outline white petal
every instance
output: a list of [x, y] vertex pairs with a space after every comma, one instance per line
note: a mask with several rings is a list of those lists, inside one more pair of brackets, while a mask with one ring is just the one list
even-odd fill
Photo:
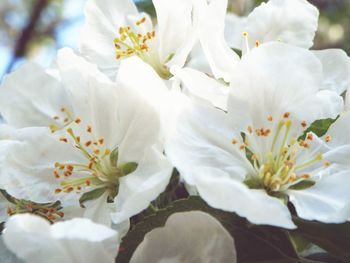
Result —
[[291, 201], [294, 205], [299, 216], [302, 218], [309, 220], [315, 220], [327, 223], [340, 223], [350, 219], [350, 209], [347, 213], [342, 209], [350, 204], [350, 194], [349, 187], [350, 181], [349, 170], [335, 174], [325, 176], [318, 181], [316, 183], [313, 187], [305, 190], [293, 190], [288, 191]]
[[154, 149], [149, 149], [150, 150], [145, 152], [144, 158], [138, 163], [138, 167], [136, 171], [120, 179], [119, 193], [118, 194], [114, 201], [117, 212], [112, 214], [112, 221], [116, 224], [128, 219], [132, 216], [140, 212], [148, 207], [151, 201], [153, 201], [160, 193], [164, 191], [169, 182], [172, 170], [172, 166], [161, 153]]
[[6, 77], [1, 87], [0, 106], [0, 111], [6, 122], [18, 128], [32, 126], [47, 126], [54, 122], [53, 117], [58, 115], [59, 111], [63, 106], [67, 106], [67, 96], [59, 81], [47, 73], [39, 66], [33, 63], [27, 63]]
[[193, 168], [194, 183], [197, 187], [200, 196], [211, 206], [225, 211], [234, 212], [240, 216], [245, 217], [251, 222], [255, 224], [263, 224], [277, 226], [291, 229], [295, 228], [295, 226], [291, 219], [290, 213], [287, 207], [279, 199], [269, 196], [262, 190], [252, 190], [247, 188], [243, 183], [231, 178], [229, 174], [218, 168], [210, 167]]
[[323, 68], [324, 79], [323, 88], [329, 90], [334, 91], [338, 94], [342, 94], [345, 91], [350, 87], [350, 59], [344, 51], [339, 49], [326, 49], [328, 50], [312, 51], [318, 57], [322, 64]]
[[91, 220], [96, 223], [98, 223], [104, 225], [108, 227], [111, 227], [111, 223], [112, 225], [110, 214], [113, 208], [113, 204], [109, 203], [107, 203], [108, 192], [105, 192], [102, 196], [97, 199], [85, 202], [84, 205], [86, 208], [84, 212], [83, 217]]
[[[119, 123], [122, 128], [121, 133], [121, 141], [119, 145], [119, 152], [118, 163], [122, 164], [127, 162], [140, 160], [144, 156], [144, 152], [147, 148], [160, 142], [161, 130], [160, 116], [156, 110], [132, 90], [125, 88], [120, 91], [121, 99], [119, 107]], [[130, 105], [134, 105], [131, 109]]]
[[33, 215], [25, 214], [17, 215], [11, 217], [6, 224], [6, 229], [3, 235], [4, 241], [9, 250], [13, 252], [19, 258], [29, 263], [36, 263], [45, 262], [49, 257], [51, 262], [55, 263], [56, 262], [68, 260], [68, 255], [58, 243], [56, 240], [51, 240], [50, 233], [50, 226], [49, 222], [42, 218]]
[[23, 261], [18, 258], [9, 250], [7, 248], [4, 243], [3, 238], [4, 237], [0, 236], [0, 262], [9, 263], [23, 263]]
[[67, 205], [73, 204], [78, 205], [77, 198], [74, 194], [54, 194], [56, 188], [60, 187], [60, 181], [55, 178], [53, 174], [55, 161], [63, 163], [70, 162], [77, 163], [85, 163], [85, 161], [74, 147], [59, 141], [58, 138], [52, 135], [47, 128], [25, 128], [17, 131], [14, 137], [15, 139], [7, 149], [8, 153], [1, 163], [1, 173], [0, 188], [4, 189], [12, 196], [40, 203], [53, 202], [59, 199]]
[[240, 17], [233, 13], [227, 13], [225, 19], [225, 38], [228, 44], [231, 48], [240, 49], [238, 50], [242, 49], [242, 43], [243, 39], [242, 34], [244, 31], [247, 20], [247, 17]]
[[85, 57], [98, 65], [100, 69], [110, 77], [113, 78], [117, 72], [118, 62], [115, 57], [115, 51], [114, 40], [118, 35], [118, 31], [119, 27], [127, 25], [126, 19], [128, 15], [137, 15], [138, 13], [137, 9], [132, 0], [120, 0], [111, 2], [107, 0], [89, 0], [86, 5], [85, 12], [85, 24], [82, 30], [80, 46], [80, 50]]
[[212, 71], [205, 55], [202, 47], [199, 41], [194, 46], [190, 54], [190, 56], [189, 60], [186, 64], [186, 67], [198, 70], [209, 75], [213, 75]]
[[[328, 93], [331, 97], [326, 97], [324, 91], [318, 91], [322, 84], [322, 70], [320, 61], [308, 50], [303, 49], [280, 43], [269, 43], [260, 46], [244, 56], [236, 76], [231, 83], [231, 95], [228, 102], [228, 111], [233, 116], [237, 126], [245, 130], [250, 124], [254, 127], [266, 127], [268, 122], [266, 116], [270, 115], [279, 120], [285, 112], [289, 112], [292, 120], [295, 121], [296, 127], [300, 126], [301, 121], [305, 121], [309, 124], [318, 119], [323, 118], [334, 117], [334, 112], [342, 107], [341, 99], [336, 94]], [[293, 78], [291, 78], [290, 72], [293, 72]]]
[[86, 126], [90, 124], [93, 130], [92, 134], [94, 141], [104, 137], [106, 147], [112, 150], [121, 142], [126, 125], [123, 120], [129, 116], [125, 114], [125, 109], [121, 109], [126, 102], [132, 104], [136, 101], [129, 101], [129, 97], [122, 94], [118, 94], [118, 88], [116, 84], [109, 81], [109, 79], [100, 72], [98, 70], [95, 65], [89, 63], [82, 58], [76, 55], [71, 50], [66, 49], [59, 51], [57, 62], [59, 66], [63, 81], [70, 95], [70, 99], [72, 106], [74, 118], [79, 117], [82, 123], [73, 127], [74, 131], [80, 136], [82, 141], [90, 140], [91, 135], [86, 132]]
[[155, 229], [146, 234], [143, 242], [136, 249], [130, 262], [134, 263], [149, 262], [159, 263], [164, 262], [175, 263], [186, 262], [190, 263], [199, 262], [207, 263], [212, 262], [223, 262], [232, 263], [236, 262], [236, 251], [233, 239], [224, 227], [213, 217], [208, 214], [198, 211], [190, 211], [192, 212], [178, 213], [174, 214], [169, 217], [164, 227]]
[[209, 77], [205, 74], [199, 71], [194, 70], [190, 68], [184, 68], [182, 69], [174, 67], [171, 72], [177, 77], [180, 78], [184, 85], [190, 95], [195, 98], [199, 101], [203, 101], [221, 109], [226, 110], [227, 108], [227, 100], [229, 91], [228, 87], [214, 79]]
[[350, 159], [350, 132], [349, 128], [350, 116], [350, 112], [345, 112], [340, 115], [340, 117], [332, 124], [327, 132], [326, 136], [328, 135], [331, 140], [327, 144], [330, 149], [323, 157], [332, 164], [330, 168], [334, 171], [340, 171], [349, 170], [350, 168], [349, 157]]
[[186, 59], [192, 48], [195, 42], [196, 36], [195, 29], [198, 18], [197, 11], [195, 7], [196, 0], [179, 0], [175, 1], [171, 0], [153, 0], [157, 15], [159, 40], [159, 56], [161, 62], [166, 62], [170, 55], [174, 55], [169, 64], [169, 66], [176, 65], [181, 66], [185, 63]]
[[229, 82], [232, 77], [234, 73], [236, 63], [239, 61], [239, 56], [234, 52], [230, 48], [227, 44], [224, 37], [225, 18], [227, 5], [227, 0], [212, 0], [205, 9], [200, 25], [200, 41], [202, 45], [205, 54], [213, 72], [214, 76], [218, 79], [222, 78], [226, 81]]
[[151, 66], [144, 62], [138, 57], [131, 57], [122, 61], [117, 77], [117, 83], [130, 89], [134, 90], [149, 103], [160, 111], [166, 102], [163, 101], [167, 98], [168, 89], [164, 82], [158, 75]]
[[155, 144], [157, 140], [163, 138], [165, 131], [165, 125], [172, 120], [169, 117], [169, 111], [171, 108], [170, 94], [164, 83], [150, 66], [136, 57], [131, 58], [123, 60], [120, 69], [118, 73], [117, 82], [120, 87], [120, 96], [126, 97], [120, 103], [120, 120], [124, 135], [121, 147], [125, 152], [120, 155], [122, 162], [129, 161], [136, 161], [130, 159], [133, 155], [138, 156], [143, 155], [140, 149], [144, 149]]
[[195, 167], [219, 167], [238, 180], [243, 180], [246, 174], [252, 167], [245, 157], [244, 153], [232, 144], [232, 140], [235, 136], [237, 139], [241, 136], [236, 133], [227, 114], [220, 110], [211, 108], [204, 106], [196, 106], [185, 110], [178, 119], [177, 130], [170, 136], [166, 146], [166, 154], [177, 168], [187, 183], [194, 185], [192, 172]]
[[317, 29], [319, 13], [317, 9], [306, 0], [271, 0], [267, 3], [263, 3], [254, 9], [248, 17], [245, 30], [249, 35], [249, 44], [250, 48], [254, 48], [256, 40], [262, 43], [273, 41], [277, 41], [305, 48], [310, 48], [313, 44], [313, 40]]
[[350, 111], [349, 111], [342, 113], [338, 119], [330, 126], [328, 132], [327, 130], [327, 135], [331, 135], [331, 141], [327, 144], [332, 148], [334, 148], [346, 145], [350, 145], [350, 134], [349, 130], [350, 116]]
[[6, 224], [6, 230], [4, 234], [5, 243], [9, 249], [22, 259], [29, 263], [33, 262], [37, 263], [46, 262], [49, 258], [52, 263], [94, 262], [113, 263], [118, 251], [118, 239], [117, 232], [104, 226], [96, 224], [87, 219], [78, 218], [68, 221], [57, 223], [51, 226], [47, 221], [39, 217], [27, 214], [12, 216]]

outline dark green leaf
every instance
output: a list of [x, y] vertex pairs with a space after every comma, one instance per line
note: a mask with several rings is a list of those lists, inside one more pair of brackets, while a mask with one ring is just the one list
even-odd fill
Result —
[[85, 193], [80, 197], [79, 202], [82, 204], [87, 201], [94, 200], [100, 197], [106, 190], [105, 188], [98, 188], [86, 193]]
[[312, 123], [306, 131], [305, 129], [304, 135], [301, 137], [303, 140], [308, 132], [312, 132], [316, 134], [316, 135], [320, 137], [326, 134], [329, 128], [336, 120], [337, 119], [333, 119], [329, 118], [328, 119], [324, 119], [318, 120]]
[[233, 48], [231, 49], [240, 57], [242, 57], [242, 50]]
[[142, 241], [146, 233], [155, 228], [163, 226], [170, 215], [179, 212], [198, 210], [209, 213], [221, 222], [226, 229], [231, 233], [235, 240], [236, 249], [238, 252], [238, 262], [244, 262], [264, 260], [274, 260], [274, 262], [311, 262], [299, 258], [290, 239], [287, 231], [279, 228], [266, 226], [256, 226], [252, 225], [244, 219], [239, 217], [233, 213], [224, 212], [210, 207], [202, 200], [198, 197], [190, 197], [190, 198], [177, 201], [165, 209], [158, 210], [155, 214], [143, 219], [143, 221], [135, 225], [123, 239], [121, 246], [122, 249], [117, 258], [117, 262], [129, 262], [134, 251]]
[[294, 218], [294, 223], [299, 227], [294, 231], [306, 239], [327, 251], [335, 257], [346, 262], [350, 262], [350, 224], [349, 222], [341, 224], [326, 224], [314, 221], [308, 221], [297, 218]]

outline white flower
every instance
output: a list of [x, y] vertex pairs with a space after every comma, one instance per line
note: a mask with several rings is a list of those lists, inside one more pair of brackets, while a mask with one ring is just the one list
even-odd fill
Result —
[[42, 262], [59, 263], [65, 262], [69, 263], [82, 262], [93, 262], [110, 263], [114, 262], [118, 253], [119, 241], [119, 237], [117, 232], [102, 225], [97, 224], [87, 219], [78, 218], [63, 222], [61, 222], [51, 225], [45, 219], [29, 214], [17, 215], [11, 217], [6, 224], [6, 228], [3, 235], [4, 241], [7, 247], [19, 258], [29, 263], [38, 263]]
[[[98, 222], [109, 219], [103, 216], [111, 206], [114, 210], [113, 221], [118, 224], [146, 208], [165, 188], [171, 175], [172, 167], [162, 153], [162, 137], [160, 119], [156, 106], [151, 103], [152, 90], [139, 87], [129, 86], [128, 78], [118, 77], [126, 82], [113, 83], [93, 66], [68, 50], [62, 50], [58, 55], [57, 61], [59, 80], [35, 66], [25, 66], [5, 79], [2, 89], [2, 96], [10, 99], [0, 101], [0, 110], [8, 123], [20, 128], [14, 132], [12, 139], [1, 141], [7, 152], [2, 163], [0, 188], [4, 189], [12, 196], [42, 203], [60, 200], [64, 206], [79, 206], [78, 199], [94, 200], [101, 204], [89, 203], [91, 209], [98, 209], [86, 213], [98, 218]], [[143, 72], [136, 72], [139, 79], [143, 79]], [[129, 68], [120, 72], [131, 72]], [[129, 66], [126, 62], [121, 68]], [[151, 93], [143, 96], [143, 92]], [[106, 202], [114, 202], [114, 206]]]
[[[217, 79], [222, 78], [229, 83], [231, 77], [235, 77], [236, 71], [235, 66], [239, 59], [238, 55], [230, 49], [232, 48], [243, 50], [243, 55], [255, 48], [265, 43], [277, 41], [307, 49], [312, 47], [314, 38], [318, 23], [318, 9], [305, 0], [271, 0], [257, 7], [245, 18], [238, 18], [231, 15], [226, 15], [227, 0], [212, 0], [208, 5], [205, 13], [202, 17], [200, 25], [200, 40], [206, 57], [211, 68], [212, 72]], [[325, 78], [324, 83], [322, 83], [323, 89], [327, 89], [336, 90], [340, 94], [350, 87], [350, 60], [346, 53], [339, 49], [328, 49], [330, 50], [316, 51], [313, 54], [318, 57], [323, 66], [323, 71]]]
[[209, 263], [210, 262], [236, 262], [236, 254], [234, 240], [223, 226], [213, 217], [206, 213], [198, 211], [190, 211], [192, 212], [177, 213], [170, 216], [167, 221], [164, 227], [155, 229], [147, 233], [142, 243], [139, 245], [134, 253], [130, 262], [134, 263], [145, 262], [170, 262], [175, 263], [186, 262], [190, 263], [197, 262]]
[[[187, 183], [196, 187], [201, 197], [213, 207], [237, 213], [254, 223], [275, 225], [290, 228], [294, 228], [289, 211], [283, 202], [289, 200], [294, 204], [299, 215], [304, 218], [319, 220], [325, 222], [338, 222], [346, 220], [346, 216], [341, 217], [336, 213], [349, 202], [350, 198], [348, 189], [349, 177], [346, 172], [340, 172], [332, 162], [337, 162], [339, 155], [333, 154], [331, 159], [328, 145], [314, 134], [310, 133], [305, 140], [299, 139], [307, 127], [317, 119], [334, 118], [341, 112], [343, 105], [342, 98], [332, 91], [320, 90], [322, 67], [318, 60], [309, 51], [284, 44], [270, 43], [252, 51], [243, 57], [235, 81], [231, 83], [231, 89], [228, 101], [228, 112], [204, 106], [193, 106], [180, 118], [177, 131], [166, 147], [166, 152], [180, 172]], [[331, 137], [325, 137], [326, 142]]]
[[199, 0], [180, 0], [176, 1], [168, 0], [153, 0], [157, 15], [157, 27], [153, 26], [151, 18], [146, 13], [139, 13], [135, 5], [132, 0], [105, 1], [95, 0], [88, 0], [85, 13], [86, 21], [82, 33], [82, 38], [80, 48], [82, 54], [94, 63], [96, 63], [102, 71], [113, 79], [118, 69], [119, 60], [131, 56], [136, 55], [153, 67], [162, 78], [167, 79], [170, 77], [169, 68], [173, 65], [183, 66], [195, 42], [197, 36], [196, 32], [197, 20], [197, 8]]
[[[30, 263], [51, 262], [49, 263], [64, 262], [70, 263], [77, 262], [100, 262], [105, 263], [114, 262], [118, 252], [120, 238], [117, 232], [102, 225], [94, 223], [87, 219], [77, 218], [69, 221], [61, 222], [50, 225], [48, 221], [39, 217], [28, 214], [12, 216], [6, 224], [6, 228], [3, 235], [4, 242], [10, 251], [0, 244], [0, 249], [4, 251], [0, 256], [6, 256], [6, 260], [12, 263], [24, 261]], [[155, 229], [146, 234], [145, 238], [135, 251], [130, 262], [208, 262], [236, 262], [236, 253], [234, 240], [220, 222], [208, 214], [198, 211], [187, 212], [174, 214], [169, 217], [164, 227]], [[12, 251], [18, 258], [9, 252]]]
[[13, 263], [23, 263], [23, 261], [19, 259], [9, 250], [7, 248], [4, 243], [3, 238], [3, 236], [0, 236], [0, 262]]

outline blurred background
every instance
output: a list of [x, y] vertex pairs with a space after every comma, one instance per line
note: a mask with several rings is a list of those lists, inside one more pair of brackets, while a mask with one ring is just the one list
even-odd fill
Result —
[[[79, 35], [79, 31], [84, 21], [84, 4], [86, 0], [0, 0], [0, 82], [4, 75], [17, 67], [28, 59], [35, 61], [45, 66], [49, 65], [54, 57], [58, 49], [64, 47], [69, 47], [76, 48]], [[314, 49], [335, 48], [342, 48], [350, 55], [350, 0], [308, 0], [319, 8], [321, 16], [319, 22], [319, 27], [315, 41]], [[246, 15], [263, 0], [229, 0], [230, 4], [229, 9], [239, 15]], [[135, 0], [140, 10], [155, 14], [150, 0]]]

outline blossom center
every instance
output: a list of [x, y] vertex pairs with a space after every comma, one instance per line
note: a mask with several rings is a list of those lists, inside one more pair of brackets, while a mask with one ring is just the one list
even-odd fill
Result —
[[[118, 164], [118, 148], [110, 149], [105, 146], [105, 139], [102, 137], [96, 138], [93, 127], [89, 124], [82, 130], [82, 120], [77, 116], [72, 123], [64, 127], [62, 131], [64, 135], [58, 138], [63, 143], [71, 144], [74, 151], [78, 151], [85, 160], [85, 163], [63, 162], [56, 162], [54, 165], [55, 168], [53, 174], [56, 179], [60, 180], [61, 188], [56, 188], [55, 193], [70, 193], [74, 191], [77, 193], [90, 193], [89, 198], [94, 199], [100, 197], [104, 192], [108, 192], [108, 196], [109, 200], [113, 200], [118, 193], [119, 183], [119, 179], [135, 171], [137, 167], [137, 163], [131, 162], [123, 164]], [[77, 135], [79, 131], [81, 134]]]
[[147, 21], [145, 16], [135, 23], [136, 27], [141, 30], [132, 30], [130, 26], [120, 27], [119, 30], [119, 37], [114, 39], [114, 45], [116, 49], [116, 59], [118, 60], [136, 55], [137, 56], [154, 68], [160, 77], [167, 79], [170, 77], [170, 72], [166, 65], [160, 61], [158, 53], [153, 48], [154, 44], [154, 40], [156, 36], [156, 32], [153, 30], [142, 34], [141, 26]]
[[[284, 192], [289, 189], [301, 190], [311, 187], [315, 184], [315, 179], [311, 177], [309, 173], [306, 172], [310, 167], [323, 161], [325, 166], [329, 165], [328, 161], [324, 161], [321, 153], [309, 153], [304, 155], [304, 152], [310, 149], [310, 142], [314, 139], [312, 133], [308, 133], [305, 139], [297, 139], [290, 136], [292, 121], [289, 119], [290, 113], [285, 113], [282, 119], [278, 122], [276, 127], [273, 132], [272, 128], [258, 128], [248, 127], [248, 131], [244, 133], [244, 142], [239, 146], [241, 150], [245, 150], [246, 155], [254, 169], [254, 173], [248, 176], [245, 181], [248, 187], [256, 189], [265, 189], [270, 195], [277, 195]], [[269, 145], [268, 150], [260, 156], [255, 150], [258, 143], [254, 147], [249, 144], [249, 140]], [[304, 129], [306, 126], [306, 122], [302, 121], [301, 125]], [[272, 116], [268, 116], [268, 121], [273, 122]], [[238, 140], [233, 140], [232, 143], [237, 144]], [[303, 155], [309, 158], [299, 158]], [[265, 142], [262, 140], [268, 140]]]

